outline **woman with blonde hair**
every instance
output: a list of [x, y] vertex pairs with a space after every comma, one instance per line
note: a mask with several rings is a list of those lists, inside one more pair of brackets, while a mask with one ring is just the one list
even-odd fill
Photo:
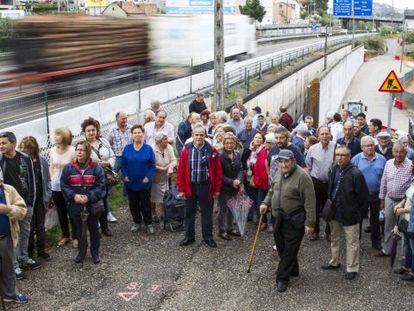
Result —
[[[75, 158], [75, 148], [71, 145], [73, 137], [71, 131], [67, 128], [56, 128], [54, 135], [55, 146], [50, 151], [50, 163], [49, 170], [51, 179], [52, 199], [53, 202], [56, 207], [58, 213], [59, 221], [62, 233], [62, 237], [58, 243], [59, 248], [65, 246], [69, 241], [70, 235], [72, 238], [72, 246], [77, 249], [78, 245], [78, 241], [76, 235], [76, 229], [75, 224], [69, 216], [67, 208], [67, 204], [61, 190], [60, 180], [63, 168]], [[69, 221], [71, 225], [71, 234], [69, 228]]]
[[155, 137], [155, 143], [152, 147], [155, 155], [156, 165], [156, 169], [153, 175], [153, 181], [151, 189], [151, 203], [155, 204], [155, 210], [156, 212], [154, 216], [160, 220], [160, 227], [164, 227], [164, 214], [165, 214], [163, 202], [163, 198], [165, 193], [168, 189], [168, 179], [172, 174], [177, 164], [177, 160], [174, 154], [174, 150], [172, 146], [168, 143], [168, 136], [163, 132], [158, 132]]

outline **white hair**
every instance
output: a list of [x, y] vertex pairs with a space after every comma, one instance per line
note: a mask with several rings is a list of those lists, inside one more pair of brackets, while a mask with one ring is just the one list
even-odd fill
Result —
[[302, 123], [301, 123], [297, 125], [295, 129], [296, 132], [301, 135], [306, 134], [308, 132], [308, 128], [306, 124]]
[[368, 136], [363, 136], [361, 139], [360, 146], [361, 144], [361, 147], [365, 145], [369, 142], [373, 142], [371, 143], [375, 144], [375, 141], [373, 137], [366, 135]]

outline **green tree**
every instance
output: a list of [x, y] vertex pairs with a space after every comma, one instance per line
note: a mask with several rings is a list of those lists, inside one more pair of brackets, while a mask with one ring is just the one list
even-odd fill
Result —
[[10, 42], [13, 36], [13, 32], [11, 23], [9, 19], [7, 18], [0, 18], [0, 51], [8, 51], [10, 48]]
[[307, 17], [307, 15], [310, 7], [310, 14], [313, 15], [314, 10], [315, 12], [315, 13], [321, 16], [327, 14], [328, 4], [328, 0], [308, 0], [304, 5], [304, 6], [303, 12], [305, 12]]
[[246, 5], [242, 6], [240, 5], [239, 7], [241, 14], [246, 15], [258, 21], [259, 23], [262, 22], [264, 15], [265, 17], [266, 12], [264, 8], [260, 3], [260, 0], [246, 0]]

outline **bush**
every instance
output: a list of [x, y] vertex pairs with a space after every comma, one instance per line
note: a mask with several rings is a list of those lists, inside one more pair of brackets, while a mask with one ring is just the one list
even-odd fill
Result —
[[374, 37], [369, 37], [363, 40], [364, 47], [371, 53], [369, 54], [374, 54], [381, 55], [386, 53], [387, 49], [386, 44], [383, 38], [376, 36]]
[[12, 25], [10, 19], [6, 18], [0, 18], [0, 51], [9, 51], [11, 47], [10, 48], [11, 38], [12, 40], [14, 34], [13, 32]]
[[408, 32], [407, 34], [406, 32], [405, 38], [405, 42], [408, 44], [413, 44], [414, 42], [414, 32]]
[[35, 3], [37, 4], [33, 4], [32, 9], [33, 12], [36, 13], [44, 13], [52, 11], [57, 11], [58, 9], [57, 4], [49, 3]]
[[391, 36], [392, 32], [391, 28], [387, 28], [383, 27], [382, 29], [381, 27], [380, 35], [384, 37], [386, 37]]

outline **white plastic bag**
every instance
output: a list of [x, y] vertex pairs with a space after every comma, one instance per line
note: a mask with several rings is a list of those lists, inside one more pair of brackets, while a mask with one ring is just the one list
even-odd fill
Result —
[[59, 219], [57, 210], [55, 205], [52, 205], [52, 207], [48, 209], [45, 215], [45, 229], [48, 230], [52, 229], [55, 227], [59, 224]]

